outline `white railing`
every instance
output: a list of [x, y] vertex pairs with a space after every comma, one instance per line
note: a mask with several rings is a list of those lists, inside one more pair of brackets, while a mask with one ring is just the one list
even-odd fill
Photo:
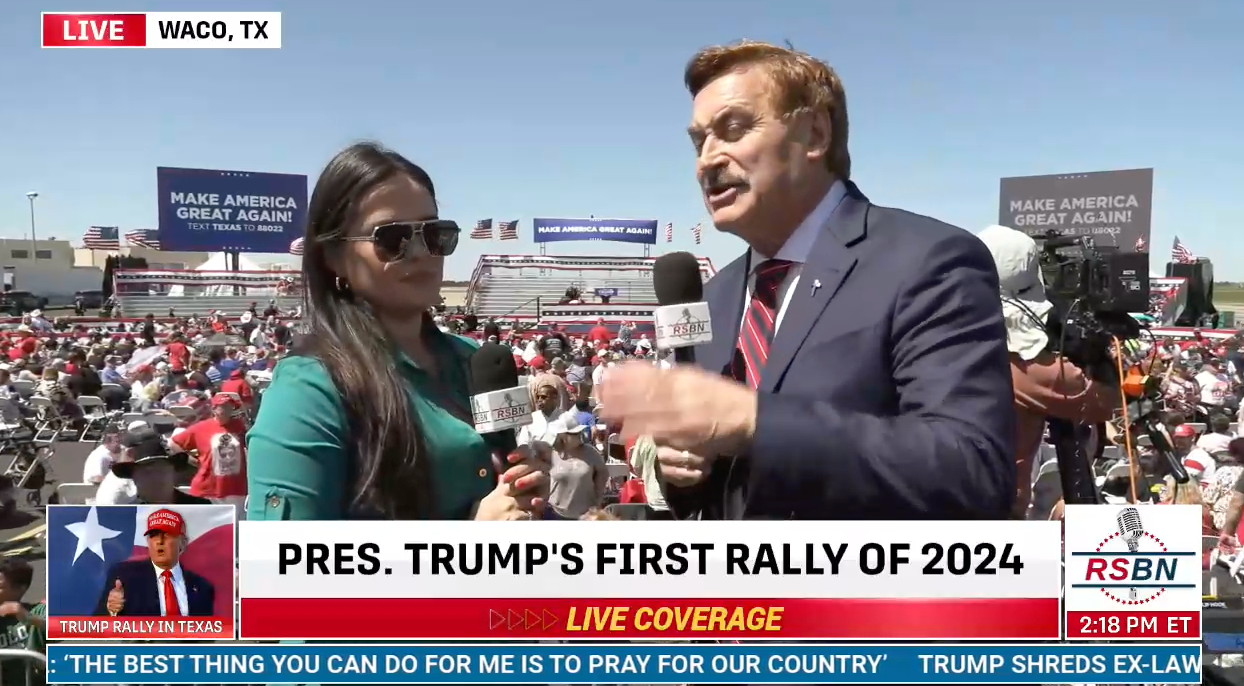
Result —
[[29, 686], [37, 684], [46, 684], [47, 660], [46, 656], [39, 652], [29, 650], [7, 648], [9, 649], [0, 649], [0, 676], [4, 683], [9, 683], [9, 675], [5, 671], [13, 668], [12, 663], [19, 660], [25, 662], [25, 683]]
[[[116, 298], [121, 308], [123, 316], [140, 318], [149, 313], [159, 318], [165, 318], [171, 309], [178, 317], [195, 315], [200, 316], [215, 312], [236, 316], [247, 310], [252, 303], [257, 303], [259, 310], [263, 310], [272, 297], [252, 296], [179, 296], [157, 295], [133, 295], [117, 294]], [[283, 313], [292, 311], [301, 304], [301, 297], [279, 296], [275, 298], [278, 307]]]

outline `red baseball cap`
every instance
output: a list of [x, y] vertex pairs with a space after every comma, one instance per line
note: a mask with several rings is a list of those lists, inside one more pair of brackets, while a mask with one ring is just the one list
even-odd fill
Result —
[[227, 404], [238, 406], [238, 401], [231, 395], [227, 393], [218, 393], [213, 395], [211, 401], [211, 406], [216, 407]]
[[148, 515], [146, 536], [150, 536], [155, 532], [160, 532], [176, 536], [182, 536], [185, 532], [185, 524], [183, 518], [177, 512], [167, 509], [160, 509]]

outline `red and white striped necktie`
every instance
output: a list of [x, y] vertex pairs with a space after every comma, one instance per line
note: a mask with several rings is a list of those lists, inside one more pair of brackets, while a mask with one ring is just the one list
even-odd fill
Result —
[[732, 366], [733, 377], [755, 389], [759, 387], [761, 375], [768, 358], [770, 347], [776, 331], [776, 322], [779, 306], [777, 299], [779, 290], [793, 265], [791, 261], [771, 259], [760, 263], [755, 270], [754, 283], [750, 300], [740, 330], [737, 349]]

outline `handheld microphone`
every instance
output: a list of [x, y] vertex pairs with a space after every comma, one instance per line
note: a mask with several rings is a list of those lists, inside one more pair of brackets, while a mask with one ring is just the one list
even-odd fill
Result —
[[656, 346], [660, 349], [673, 349], [676, 364], [695, 364], [694, 346], [712, 341], [711, 319], [708, 304], [703, 301], [703, 282], [698, 258], [687, 252], [674, 252], [658, 257], [653, 266], [654, 289], [659, 306], [654, 312]]
[[484, 343], [472, 356], [470, 362], [470, 376], [471, 406], [474, 426], [504, 467], [508, 455], [518, 448], [515, 429], [532, 424], [532, 411], [530, 393], [527, 387], [519, 384], [517, 367], [514, 361], [512, 350], [507, 346], [495, 343]]

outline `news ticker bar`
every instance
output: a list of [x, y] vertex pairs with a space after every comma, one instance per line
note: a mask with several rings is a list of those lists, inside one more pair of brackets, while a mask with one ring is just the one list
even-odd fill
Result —
[[634, 599], [490, 599], [468, 598], [442, 599], [316, 599], [244, 598], [241, 602], [240, 636], [246, 641], [291, 638], [326, 640], [384, 639], [419, 640], [485, 639], [520, 640], [671, 640], [826, 640], [845, 639], [868, 640], [1056, 640], [1061, 637], [1059, 599]]
[[165, 640], [232, 640], [236, 637], [235, 624], [233, 617], [209, 617], [176, 619], [129, 617], [95, 617], [91, 616], [75, 617], [56, 616], [47, 618], [46, 632], [48, 639], [107, 639], [130, 640], [148, 639]]
[[1201, 683], [1201, 648], [1196, 645], [1001, 645], [981, 646], [921, 645], [847, 645], [627, 644], [582, 646], [541, 644], [511, 645], [362, 646], [358, 645], [77, 645], [49, 644], [47, 683], [139, 684], [176, 682], [229, 684], [274, 683], [391, 683], [414, 684], [477, 683], [507, 684], [556, 683], [628, 684], [737, 683], [888, 683], [937, 684], [986, 683], [1027, 684], [1068, 683], [1119, 684], [1153, 683], [1192, 684]]
[[42, 48], [151, 48], [174, 49], [278, 49], [282, 47], [281, 12], [161, 12], [83, 13], [45, 12], [41, 14]]

